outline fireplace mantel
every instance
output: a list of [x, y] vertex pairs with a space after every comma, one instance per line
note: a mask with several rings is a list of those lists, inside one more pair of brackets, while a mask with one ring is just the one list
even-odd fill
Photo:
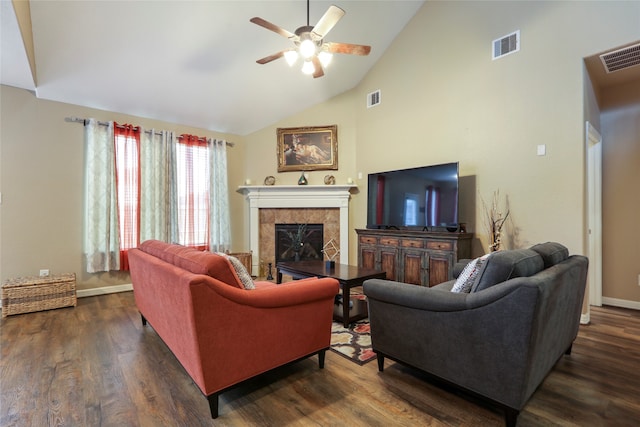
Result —
[[249, 214], [249, 228], [250, 248], [253, 254], [253, 271], [259, 271], [260, 249], [259, 238], [259, 208], [338, 208], [340, 212], [340, 259], [347, 264], [349, 257], [349, 201], [352, 189], [358, 188], [354, 183], [346, 185], [289, 185], [267, 186], [262, 185], [254, 186], [240, 186], [237, 191], [243, 194], [248, 202]]

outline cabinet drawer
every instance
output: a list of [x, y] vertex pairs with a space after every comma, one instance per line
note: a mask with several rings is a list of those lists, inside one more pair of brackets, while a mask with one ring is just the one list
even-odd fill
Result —
[[423, 240], [413, 240], [406, 239], [402, 240], [402, 247], [418, 248], [422, 248], [424, 247]]
[[452, 250], [453, 248], [453, 244], [452, 242], [440, 241], [428, 241], [427, 243], [427, 247], [428, 249], [441, 250]]
[[376, 244], [376, 237], [368, 236], [360, 236], [360, 243], [371, 244]]
[[392, 246], [398, 246], [399, 242], [399, 239], [395, 238], [381, 237], [380, 239], [380, 243], [381, 245]]

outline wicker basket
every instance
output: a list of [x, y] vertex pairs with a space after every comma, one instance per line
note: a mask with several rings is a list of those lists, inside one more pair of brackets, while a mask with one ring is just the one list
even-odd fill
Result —
[[2, 316], [3, 318], [9, 315], [40, 311], [77, 305], [76, 286], [76, 278], [74, 273], [55, 275], [43, 277], [22, 277], [6, 280], [2, 287]]

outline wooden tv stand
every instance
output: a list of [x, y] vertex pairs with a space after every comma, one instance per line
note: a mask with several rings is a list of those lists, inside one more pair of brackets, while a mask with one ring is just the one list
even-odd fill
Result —
[[453, 278], [453, 266], [458, 260], [471, 258], [471, 244], [474, 233], [414, 231], [399, 230], [355, 229], [358, 236], [358, 266], [366, 268], [386, 271], [386, 279], [424, 286], [433, 286]]

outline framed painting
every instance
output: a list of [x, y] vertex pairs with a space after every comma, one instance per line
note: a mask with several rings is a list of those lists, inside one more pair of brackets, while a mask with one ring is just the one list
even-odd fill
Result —
[[295, 171], [330, 170], [338, 170], [337, 152], [337, 125], [329, 126], [288, 128], [277, 128], [278, 172]]

